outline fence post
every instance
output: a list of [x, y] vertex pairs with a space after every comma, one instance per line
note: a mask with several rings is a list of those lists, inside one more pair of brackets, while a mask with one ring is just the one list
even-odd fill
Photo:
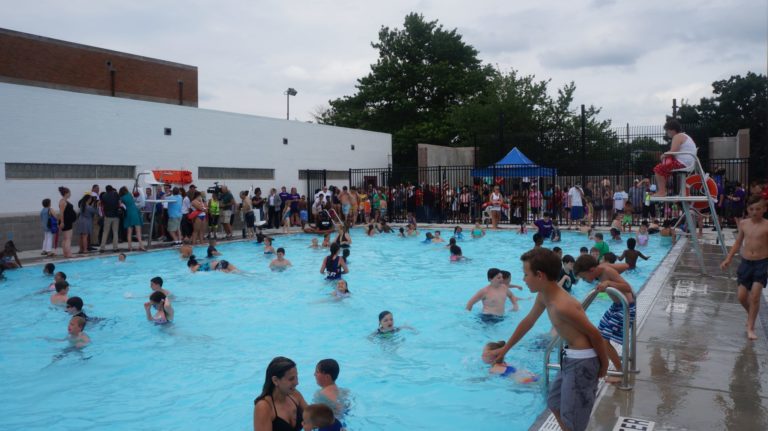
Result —
[[[585, 106], [583, 103], [581, 106], [581, 126], [580, 130], [581, 150], [581, 160], [582, 164], [581, 171], [585, 173], [586, 151], [586, 117]], [[581, 180], [582, 184], [585, 184], [585, 177], [582, 172], [582, 178]]]

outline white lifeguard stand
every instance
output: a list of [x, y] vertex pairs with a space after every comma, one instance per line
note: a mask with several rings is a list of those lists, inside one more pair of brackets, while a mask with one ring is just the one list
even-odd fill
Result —
[[[650, 200], [654, 202], [659, 202], [668, 203], [679, 202], [682, 206], [692, 244], [699, 261], [701, 271], [704, 272], [704, 262], [702, 250], [697, 238], [696, 231], [697, 225], [693, 216], [693, 211], [699, 212], [693, 204], [700, 202], [707, 203], [717, 235], [717, 240], [721, 248], [723, 255], [727, 257], [727, 249], [725, 245], [721, 227], [716, 212], [715, 204], [717, 196], [712, 196], [707, 183], [710, 178], [705, 172], [695, 152], [665, 152], [664, 156], [687, 155], [691, 156], [694, 160], [693, 166], [689, 168], [680, 169], [673, 171], [678, 180], [678, 195], [674, 196], [657, 197], [651, 196]], [[699, 175], [701, 183], [700, 189], [702, 193], [692, 194], [687, 186], [688, 185], [686, 180], [690, 174]]]

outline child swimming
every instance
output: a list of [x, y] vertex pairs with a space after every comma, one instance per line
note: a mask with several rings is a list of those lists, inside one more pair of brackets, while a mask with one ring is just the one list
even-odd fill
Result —
[[68, 326], [68, 339], [72, 346], [78, 349], [84, 347], [90, 343], [90, 339], [88, 335], [83, 331], [85, 326], [86, 320], [85, 318], [78, 316], [73, 316], [70, 320]]
[[637, 235], [637, 244], [641, 246], [647, 245], [649, 238], [649, 226], [648, 222], [644, 220], [642, 222]]
[[463, 230], [460, 226], [456, 226], [454, 229], [452, 237], [457, 240], [462, 240], [464, 239], [463, 234]]
[[458, 262], [466, 259], [462, 254], [462, 252], [461, 248], [457, 245], [454, 244], [450, 246], [450, 261], [453, 262]]
[[265, 237], [264, 240], [263, 244], [264, 244], [263, 254], [268, 255], [273, 254], [275, 253], [275, 249], [272, 245], [272, 239], [269, 237]]
[[407, 329], [415, 331], [412, 327], [405, 325], [398, 327], [394, 326], [394, 322], [393, 315], [390, 311], [384, 311], [380, 312], [378, 317], [379, 323], [378, 329], [371, 335], [380, 335], [393, 334], [400, 331], [402, 329]]
[[337, 280], [336, 287], [331, 295], [339, 299], [348, 298], [352, 293], [349, 291], [347, 282], [344, 280]]
[[629, 269], [635, 269], [638, 258], [641, 258], [647, 261], [650, 257], [644, 255], [642, 252], [635, 250], [636, 242], [635, 238], [628, 238], [627, 241], [627, 248], [617, 260], [623, 261], [626, 259]]
[[284, 259], [285, 253], [285, 249], [281, 247], [277, 249], [276, 254], [277, 257], [270, 262], [269, 267], [272, 271], [279, 270], [283, 270], [293, 265], [291, 263], [288, 259]]
[[[174, 315], [174, 311], [169, 298], [167, 298], [162, 292], [156, 291], [149, 296], [149, 301], [144, 304], [145, 311], [147, 320], [158, 325], [170, 323], [173, 321]], [[157, 311], [153, 317], [151, 310], [153, 308]]]
[[537, 382], [539, 380], [539, 376], [529, 371], [517, 368], [506, 363], [502, 357], [494, 359], [491, 351], [504, 347], [506, 343], [505, 341], [499, 341], [497, 342], [489, 342], [483, 347], [482, 358], [483, 362], [487, 364], [492, 364], [489, 373], [512, 379], [521, 384], [528, 384]]
[[473, 239], [477, 239], [481, 238], [486, 235], [485, 234], [485, 230], [482, 228], [480, 219], [477, 219], [474, 227], [471, 232], [471, 235]]

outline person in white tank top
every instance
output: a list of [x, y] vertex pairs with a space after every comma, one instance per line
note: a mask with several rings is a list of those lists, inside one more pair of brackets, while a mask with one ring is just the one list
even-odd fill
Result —
[[[667, 195], [667, 180], [673, 171], [680, 169], [691, 169], [694, 164], [694, 157], [690, 154], [662, 156], [662, 160], [654, 169], [658, 190], [655, 196], [662, 197]], [[670, 152], [689, 152], [695, 154], [697, 153], [697, 148], [692, 138], [686, 134], [682, 132], [682, 128], [679, 122], [674, 119], [665, 122], [664, 129], [666, 133], [672, 140]]]

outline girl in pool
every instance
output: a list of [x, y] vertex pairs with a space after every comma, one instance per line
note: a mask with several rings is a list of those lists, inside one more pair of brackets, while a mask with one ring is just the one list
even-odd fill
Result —
[[537, 375], [526, 370], [519, 369], [504, 362], [502, 357], [500, 357], [494, 361], [492, 355], [489, 353], [493, 350], [502, 348], [506, 344], [505, 341], [499, 341], [497, 342], [490, 342], [485, 345], [483, 349], [482, 358], [483, 362], [487, 364], [492, 364], [489, 373], [501, 376], [502, 377], [514, 379], [517, 383], [526, 384], [537, 382], [539, 378]]
[[343, 257], [339, 255], [340, 246], [335, 243], [330, 246], [330, 255], [324, 258], [320, 271], [321, 275], [327, 273], [326, 280], [339, 280], [343, 274], [347, 274], [349, 271], [345, 261]]
[[309, 248], [316, 249], [317, 249], [321, 248], [317, 238], [312, 238]]
[[450, 246], [450, 261], [453, 262], [457, 262], [467, 259], [462, 255], [462, 251], [459, 246], [454, 244]]
[[324, 233], [323, 241], [321, 245], [322, 248], [328, 248], [330, 245], [330, 233], [326, 233], [325, 235]]
[[[149, 296], [149, 301], [144, 304], [147, 320], [156, 324], [163, 324], [172, 323], [174, 316], [174, 311], [169, 298], [167, 298], [165, 294], [159, 291], [155, 291]], [[157, 310], [154, 317], [151, 312], [151, 308]]]
[[274, 254], [275, 253], [275, 249], [272, 245], [272, 239], [269, 237], [265, 237], [264, 240], [264, 245], [263, 254], [268, 255]]
[[395, 327], [392, 312], [384, 310], [378, 316], [379, 320], [379, 324], [378, 329], [371, 335], [376, 335], [393, 334], [400, 331], [402, 329], [408, 329], [416, 332], [415, 329], [409, 326], [405, 325], [399, 327]]
[[414, 224], [409, 223], [407, 226], [407, 233], [406, 231], [407, 236], [417, 236], [418, 234], [418, 232], [416, 228], [416, 225]]
[[347, 282], [344, 280], [338, 280], [335, 289], [332, 294], [336, 298], [341, 299], [349, 297], [351, 293], [348, 288]]
[[460, 226], [456, 226], [454, 229], [453, 235], [452, 237], [457, 240], [463, 240], [463, 230]]
[[432, 240], [433, 243], [440, 243], [444, 242], [444, 240], [441, 236], [441, 232], [439, 231], [435, 231], [434, 236]]
[[406, 237], [405, 233], [405, 229], [402, 227], [400, 227], [398, 236], [402, 238], [404, 238]]
[[445, 247], [449, 249], [453, 246], [456, 245], [456, 239], [452, 237], [452, 238], [449, 239], [449, 242]]
[[338, 233], [336, 238], [335, 238], [334, 242], [339, 244], [342, 247], [347, 247], [351, 246], [352, 240], [348, 227], [344, 226], [345, 225], [340, 225], [338, 229]]
[[640, 226], [639, 231], [637, 235], [637, 244], [641, 246], [643, 246], [647, 245], [649, 238], [648, 223], [647, 221], [643, 221]]
[[369, 224], [367, 228], [367, 233], [366, 231], [367, 236], [374, 236], [376, 233], [376, 231], [373, 224]]
[[485, 234], [485, 230], [481, 227], [481, 221], [478, 219], [475, 224], [474, 228], [471, 232], [472, 238], [477, 239], [481, 238], [486, 235]]

